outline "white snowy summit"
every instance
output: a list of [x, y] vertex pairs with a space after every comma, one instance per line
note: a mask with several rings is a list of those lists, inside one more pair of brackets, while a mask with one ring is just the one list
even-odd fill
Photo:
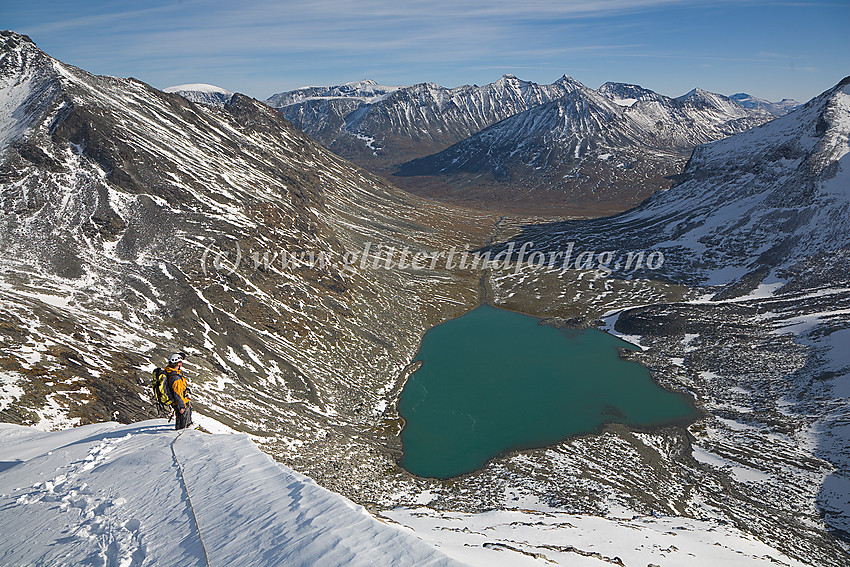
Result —
[[230, 100], [234, 93], [220, 87], [202, 83], [197, 83], [193, 84], [185, 84], [168, 87], [162, 90], [163, 92], [179, 94], [188, 100], [197, 103], [211, 106], [222, 107]]

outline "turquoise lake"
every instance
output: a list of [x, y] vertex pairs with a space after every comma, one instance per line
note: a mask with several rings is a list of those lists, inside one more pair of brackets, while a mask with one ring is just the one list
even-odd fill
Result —
[[619, 358], [618, 348], [636, 349], [632, 345], [596, 329], [565, 330], [539, 324], [539, 319], [485, 305], [428, 331], [416, 359], [423, 363], [410, 377], [399, 399], [399, 414], [404, 418], [402, 467], [419, 477], [448, 478], [477, 470], [495, 457], [507, 451], [549, 446], [568, 438], [598, 431], [603, 424], [615, 422], [637, 427], [648, 427], [688, 421], [698, 414], [690, 397], [663, 389], [653, 381], [646, 367]]

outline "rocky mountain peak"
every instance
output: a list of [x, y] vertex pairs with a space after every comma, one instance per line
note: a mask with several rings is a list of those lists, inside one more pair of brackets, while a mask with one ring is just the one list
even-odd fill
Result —
[[596, 91], [623, 106], [631, 106], [637, 102], [650, 100], [661, 101], [667, 98], [639, 85], [626, 83], [612, 82], [607, 82]]
[[28, 35], [20, 34], [10, 30], [0, 30], [0, 46], [5, 50], [11, 50], [16, 48], [22, 44], [28, 44], [33, 47], [37, 47], [35, 43]]
[[57, 69], [59, 64], [38, 49], [29, 37], [4, 30], [0, 35], [0, 96], [0, 152], [16, 143], [32, 125], [36, 123], [40, 116], [54, 107], [61, 86]]

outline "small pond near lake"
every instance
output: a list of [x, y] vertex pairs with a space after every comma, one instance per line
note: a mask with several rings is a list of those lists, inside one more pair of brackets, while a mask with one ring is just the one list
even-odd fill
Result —
[[485, 305], [427, 331], [416, 359], [423, 363], [410, 377], [399, 399], [399, 413], [404, 419], [402, 468], [422, 477], [449, 478], [480, 469], [491, 459], [507, 451], [553, 445], [565, 439], [598, 431], [603, 424], [615, 422], [637, 427], [650, 427], [690, 421], [699, 414], [689, 396], [663, 389], [651, 377], [645, 366], [619, 358], [618, 348], [636, 349], [633, 345], [596, 329], [567, 330], [539, 324], [539, 319]]

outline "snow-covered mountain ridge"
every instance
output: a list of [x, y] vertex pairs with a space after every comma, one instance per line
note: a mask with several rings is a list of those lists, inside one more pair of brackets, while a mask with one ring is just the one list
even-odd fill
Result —
[[300, 566], [386, 565], [461, 566], [407, 531], [378, 521], [362, 508], [265, 456], [245, 435], [211, 435], [192, 430], [177, 432], [163, 419], [128, 425], [103, 423], [52, 433], [0, 423], [0, 444], [4, 460], [0, 474], [0, 563], [7, 565], [98, 565], [136, 567], [157, 565]]
[[774, 117], [765, 111], [746, 109], [729, 98], [697, 89], [675, 100], [635, 85], [607, 83], [597, 91], [579, 85], [568, 95], [509, 117], [436, 154], [402, 164], [397, 175], [450, 185], [457, 191], [492, 191], [491, 186], [502, 186], [519, 199], [535, 199], [554, 204], [559, 200], [576, 203], [636, 204], [653, 193], [670, 186], [672, 176], [678, 174], [695, 146], [724, 138], [770, 120]]

